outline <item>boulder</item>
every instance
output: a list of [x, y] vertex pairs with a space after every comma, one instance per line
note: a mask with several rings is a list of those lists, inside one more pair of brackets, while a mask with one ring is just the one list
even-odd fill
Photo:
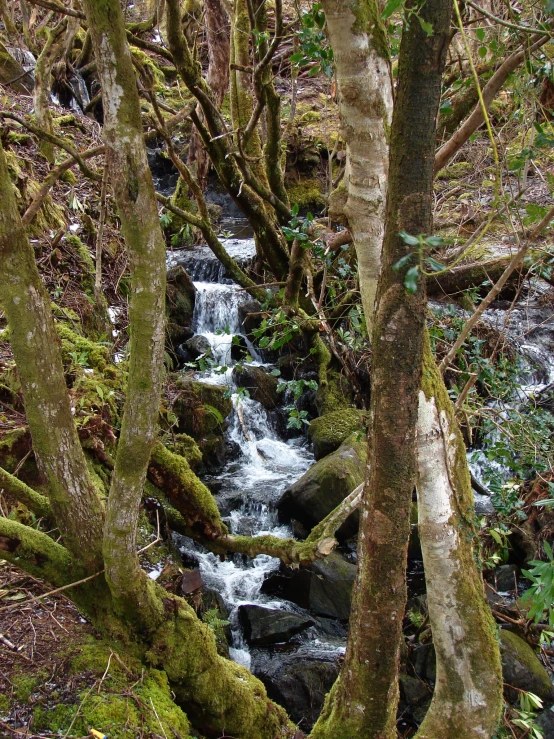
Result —
[[279, 395], [277, 391], [278, 382], [277, 378], [269, 374], [259, 367], [248, 364], [244, 365], [235, 367], [233, 371], [233, 378], [238, 386], [246, 388], [252, 399], [260, 403], [267, 410], [273, 410], [279, 405]]
[[175, 384], [179, 392], [173, 406], [173, 410], [178, 420], [176, 431], [190, 435], [196, 441], [202, 452], [204, 462], [210, 462], [210, 456], [216, 454], [225, 456], [225, 448], [222, 435], [226, 418], [232, 411], [232, 401], [226, 395], [224, 387], [213, 385], [192, 380], [186, 377], [181, 377], [176, 380]]
[[400, 696], [399, 713], [400, 711], [404, 717], [407, 712], [418, 725], [423, 721], [432, 698], [432, 691], [428, 685], [421, 680], [406, 674], [400, 674], [399, 678]]
[[[540, 697], [545, 703], [552, 703], [554, 699], [554, 690], [547, 671], [529, 644], [513, 632], [502, 629], [500, 633], [500, 644], [502, 660], [503, 679], [505, 683], [518, 689], [534, 693]], [[505, 691], [507, 699], [515, 703], [519, 697], [517, 691], [506, 687]]]
[[305, 732], [309, 732], [319, 715], [326, 695], [334, 683], [339, 673], [341, 655], [336, 652], [313, 652], [308, 649], [302, 648], [289, 653], [280, 653], [254, 649], [252, 653], [251, 671], [265, 686], [269, 697], [286, 709], [293, 722]]
[[240, 324], [244, 333], [249, 339], [250, 341], [254, 341], [255, 339], [253, 332], [256, 329], [260, 326], [263, 319], [261, 303], [253, 298], [239, 305], [238, 310]]
[[511, 564], [507, 564], [501, 566], [494, 571], [495, 578], [496, 590], [500, 592], [506, 592], [515, 590], [518, 571], [516, 566]]
[[345, 377], [336, 371], [330, 370], [327, 376], [327, 384], [321, 384], [315, 394], [315, 403], [319, 417], [320, 416], [339, 410], [343, 410], [352, 406], [353, 399], [354, 395], [352, 385]]
[[365, 435], [365, 424], [368, 413], [352, 408], [346, 408], [323, 415], [311, 421], [308, 430], [308, 434], [313, 444], [315, 460], [318, 460], [334, 451], [350, 436], [355, 432], [359, 432]]
[[182, 265], [178, 265], [168, 270], [167, 275], [167, 284], [166, 289], [168, 321], [176, 324], [182, 327], [191, 325], [194, 309], [196, 293], [196, 289], [190, 277]]
[[292, 636], [312, 626], [316, 622], [311, 619], [281, 610], [271, 609], [256, 605], [241, 605], [238, 610], [240, 623], [243, 628], [246, 641], [252, 646], [266, 646], [289, 641]]
[[[277, 505], [279, 515], [282, 520], [296, 519], [310, 530], [342, 502], [345, 497], [364, 481], [367, 457], [367, 443], [364, 437], [360, 438], [356, 432], [345, 440], [337, 450], [315, 463], [303, 476], [284, 492]], [[359, 515], [356, 510], [348, 518], [338, 532], [340, 538], [348, 538], [356, 533], [359, 522]]]
[[356, 566], [347, 561], [339, 552], [333, 552], [322, 560], [318, 560], [306, 568], [298, 570], [283, 569], [279, 574], [272, 575], [262, 583], [261, 592], [279, 596], [296, 604], [317, 616], [345, 620], [349, 619], [351, 604], [351, 594], [355, 576]]
[[196, 335], [185, 342], [184, 346], [190, 358], [194, 360], [204, 355], [208, 356], [212, 356], [212, 348], [207, 338], [202, 335]]
[[535, 722], [539, 726], [543, 733], [543, 739], [554, 739], [554, 716], [553, 707], [549, 708], [538, 713]]

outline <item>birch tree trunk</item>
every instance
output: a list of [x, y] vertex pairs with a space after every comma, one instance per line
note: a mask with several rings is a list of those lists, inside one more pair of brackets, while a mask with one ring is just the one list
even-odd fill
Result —
[[393, 90], [388, 45], [385, 32], [380, 20], [380, 6], [376, 0], [358, 0], [350, 4], [339, 0], [323, 0], [322, 5], [326, 15], [328, 32], [334, 54], [342, 134], [346, 142], [347, 158], [346, 172], [342, 183], [332, 196], [331, 213], [343, 211], [353, 236], [357, 255], [363, 307], [370, 336], [379, 273], [385, 221], [388, 167], [388, 143], [393, 105]]
[[473, 498], [464, 442], [458, 426], [452, 404], [431, 352], [428, 337], [426, 341], [422, 388], [420, 395], [418, 421], [418, 505], [419, 531], [424, 563], [428, 607], [436, 655], [437, 677], [431, 706], [417, 734], [417, 739], [485, 739], [491, 736], [500, 718], [502, 705], [502, 673], [495, 624], [486, 601], [481, 574], [474, 561], [475, 528], [472, 518]]

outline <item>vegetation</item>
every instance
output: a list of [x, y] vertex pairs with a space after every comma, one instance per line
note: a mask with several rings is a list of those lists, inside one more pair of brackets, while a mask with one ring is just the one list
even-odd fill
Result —
[[[527, 337], [552, 323], [552, 165], [554, 92], [550, 3], [495, 7], [447, 0], [292, 3], [237, 0], [138, 2], [128, 8], [117, 0], [0, 2], [0, 561], [0, 650], [19, 651], [3, 622], [22, 604], [68, 603], [74, 617], [66, 658], [57, 647], [51, 662], [12, 665], [0, 676], [11, 697], [0, 697], [0, 730], [18, 736], [21, 706], [36, 735], [83, 736], [92, 729], [114, 736], [232, 736], [243, 739], [297, 738], [304, 735], [274, 696], [278, 691], [229, 658], [230, 617], [180, 561], [176, 535], [191, 538], [220, 557], [269, 555], [311, 577], [335, 548], [357, 561], [345, 661], [310, 735], [315, 739], [414, 736], [418, 739], [542, 736], [536, 715], [554, 696], [534, 648], [548, 669], [553, 651], [553, 411], [551, 335], [539, 334], [548, 359], [524, 352]], [[308, 436], [318, 463], [302, 479], [331, 496], [340, 477], [342, 503], [312, 505], [323, 513], [289, 537], [235, 535], [206, 474], [220, 471], [230, 421], [262, 462], [267, 461], [243, 408], [259, 400], [286, 436]], [[233, 336], [228, 326], [212, 343], [193, 334], [199, 291], [182, 265], [167, 274], [166, 251], [185, 251], [201, 241], [241, 291], [240, 328]], [[225, 208], [238, 207], [253, 235], [256, 255], [250, 261], [232, 256], [215, 192]], [[417, 676], [416, 655], [432, 645], [433, 669], [411, 727], [401, 728], [398, 709], [412, 711], [406, 685]], [[419, 546], [427, 581], [424, 607], [412, 598], [406, 619], [408, 561]], [[62, 700], [45, 684], [59, 670], [75, 689]], [[508, 670], [514, 664], [540, 686], [511, 684]], [[18, 594], [16, 573], [31, 578], [38, 597]], [[490, 499], [484, 514], [476, 513], [472, 489]], [[517, 322], [525, 295], [534, 323]], [[514, 593], [510, 604], [494, 593], [493, 583]], [[208, 371], [226, 378], [219, 387], [201, 377]], [[498, 584], [508, 571], [516, 574], [511, 588]], [[252, 367], [252, 355], [273, 366]]]

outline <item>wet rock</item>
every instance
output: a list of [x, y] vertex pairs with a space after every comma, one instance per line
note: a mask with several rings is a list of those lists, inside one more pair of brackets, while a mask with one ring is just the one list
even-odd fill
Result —
[[241, 304], [238, 309], [240, 324], [244, 333], [249, 339], [250, 341], [254, 341], [255, 339], [253, 332], [256, 329], [260, 326], [263, 319], [261, 303], [254, 299], [253, 299]]
[[231, 350], [230, 354], [233, 361], [239, 361], [243, 360], [247, 357], [248, 353], [248, 347], [245, 339], [241, 334], [237, 334], [232, 337]]
[[365, 433], [365, 423], [368, 413], [352, 408], [346, 408], [326, 414], [311, 421], [308, 430], [308, 434], [313, 444], [315, 460], [318, 460], [338, 449], [345, 440], [355, 432]]
[[167, 277], [166, 297], [167, 297], [166, 308], [168, 316], [168, 320], [182, 327], [191, 325], [194, 308], [196, 293], [196, 289], [190, 277], [186, 271], [180, 264], [168, 270]]
[[405, 674], [399, 675], [400, 699], [399, 712], [403, 713], [408, 712], [415, 722], [421, 723], [427, 711], [432, 698], [432, 691], [428, 685], [421, 680]]
[[[365, 438], [359, 439], [357, 434], [353, 434], [335, 451], [317, 462], [296, 482], [284, 492], [277, 505], [280, 518], [285, 521], [294, 518], [310, 529], [318, 523], [334, 509], [354, 489], [364, 481], [367, 456], [367, 443]], [[337, 535], [342, 538], [348, 538], [356, 533], [359, 522], [359, 514], [355, 510], [341, 527]]]
[[554, 739], [554, 714], [553, 707], [552, 707], [540, 712], [537, 716], [535, 722], [540, 728], [542, 730], [544, 739]]
[[217, 453], [224, 456], [225, 449], [221, 434], [225, 419], [232, 411], [232, 400], [226, 396], [224, 387], [200, 382], [184, 377], [178, 377], [175, 383], [177, 388], [180, 392], [175, 401], [173, 409], [178, 419], [178, 432], [187, 433], [195, 439], [202, 450], [204, 461], [208, 460], [204, 451], [209, 451], [211, 436], [217, 437], [214, 450], [217, 446]]
[[204, 583], [199, 570], [188, 570], [183, 573], [178, 584], [178, 592], [182, 595], [187, 595], [203, 587]]
[[[545, 703], [554, 701], [554, 688], [551, 683], [548, 673], [529, 644], [514, 633], [503, 629], [500, 633], [500, 644], [502, 660], [502, 666], [504, 682], [518, 689], [532, 692], [539, 696]], [[506, 687], [505, 691], [507, 699], [515, 703], [518, 698], [517, 691]]]
[[516, 580], [518, 572], [516, 565], [507, 564], [500, 567], [495, 571], [496, 590], [502, 592], [513, 591], [516, 587]]
[[347, 620], [350, 614], [351, 600], [351, 594], [355, 576], [356, 566], [347, 561], [338, 551], [331, 554], [306, 568], [293, 571], [285, 569], [279, 574], [272, 575], [262, 583], [261, 592], [279, 596], [296, 604], [315, 615], [342, 620]]
[[239, 610], [239, 620], [243, 628], [246, 640], [252, 646], [266, 646], [289, 641], [292, 636], [312, 626], [315, 622], [311, 619], [284, 611], [271, 609], [256, 605], [240, 605]]
[[264, 683], [269, 697], [286, 709], [293, 722], [306, 732], [310, 730], [317, 719], [321, 710], [325, 696], [335, 681], [339, 672], [341, 655], [331, 652], [312, 652], [308, 649], [300, 649], [288, 654], [271, 654], [264, 650], [253, 650], [251, 671]]
[[233, 379], [238, 386], [246, 388], [252, 399], [262, 404], [266, 410], [273, 410], [278, 406], [280, 397], [277, 391], [278, 382], [277, 378], [269, 374], [259, 367], [247, 364], [235, 367], [233, 371]]
[[202, 335], [197, 335], [185, 342], [185, 347], [190, 357], [194, 360], [203, 355], [211, 356], [212, 352], [210, 344], [207, 338]]
[[492, 516], [495, 512], [494, 506], [490, 498], [477, 492], [474, 492], [474, 499], [475, 513], [478, 515]]

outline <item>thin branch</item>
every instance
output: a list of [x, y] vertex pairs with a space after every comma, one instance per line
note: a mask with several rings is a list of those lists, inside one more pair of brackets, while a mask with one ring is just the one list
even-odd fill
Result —
[[86, 16], [83, 12], [70, 8], [69, 8], [51, 0], [27, 0], [32, 4], [37, 5], [46, 9], [51, 10], [60, 14], [78, 18], [82, 20], [86, 20]]

